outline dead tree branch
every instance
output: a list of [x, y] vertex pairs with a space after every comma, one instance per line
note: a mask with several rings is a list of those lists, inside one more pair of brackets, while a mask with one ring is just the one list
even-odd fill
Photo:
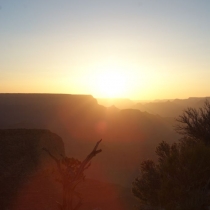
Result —
[[[98, 153], [102, 152], [102, 150], [97, 148], [101, 142], [102, 140], [101, 138], [96, 144], [90, 154], [81, 162], [73, 158], [62, 157], [61, 159], [56, 158], [48, 149], [44, 148], [43, 149], [55, 162], [57, 166], [58, 171], [60, 175], [60, 181], [62, 185], [63, 189], [63, 201], [61, 205], [60, 203], [60, 209], [65, 210], [77, 210], [81, 207], [82, 203], [82, 199], [79, 195], [75, 190], [78, 184], [83, 180], [84, 180], [84, 172], [91, 164], [90, 162], [94, 156], [95, 157]], [[74, 200], [76, 196], [77, 200], [79, 199], [79, 201], [75, 204]]]

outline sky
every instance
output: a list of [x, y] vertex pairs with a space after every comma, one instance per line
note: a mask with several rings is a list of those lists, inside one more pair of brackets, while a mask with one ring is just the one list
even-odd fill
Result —
[[0, 0], [0, 93], [58, 93], [81, 94], [90, 94], [96, 97], [117, 97], [143, 100], [175, 98], [202, 97], [210, 96], [210, 0], [99, 0], [38, 0], [34, 1], [24, 0]]

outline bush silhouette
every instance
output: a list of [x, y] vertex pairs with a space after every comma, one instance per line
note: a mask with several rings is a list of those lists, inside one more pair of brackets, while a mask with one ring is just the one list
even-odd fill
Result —
[[178, 119], [179, 124], [176, 128], [184, 137], [177, 142], [171, 145], [165, 142], [160, 143], [156, 149], [156, 153], [158, 158], [157, 162], [150, 160], [143, 161], [140, 168], [140, 175], [134, 180], [132, 190], [134, 195], [140, 200], [142, 207], [146, 207], [151, 209], [180, 210], [202, 210], [209, 205], [208, 197], [210, 182], [210, 149], [209, 145], [210, 139], [210, 105], [208, 101], [206, 101], [203, 108], [196, 110], [188, 107]]
[[209, 101], [205, 100], [204, 106], [197, 110], [198, 109], [192, 108], [188, 108], [184, 111], [182, 115], [181, 115], [176, 119], [179, 124], [175, 127], [176, 131], [181, 134], [187, 137], [191, 138], [191, 140], [196, 141], [201, 141], [208, 145], [210, 144], [210, 105]]

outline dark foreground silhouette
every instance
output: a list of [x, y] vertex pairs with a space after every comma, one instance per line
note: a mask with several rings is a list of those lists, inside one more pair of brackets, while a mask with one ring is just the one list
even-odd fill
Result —
[[[35, 210], [39, 209], [46, 210], [55, 210], [59, 209], [59, 203], [62, 204], [63, 196], [63, 190], [62, 185], [58, 182], [56, 180], [58, 173], [56, 172], [58, 168], [57, 163], [54, 159], [64, 161], [65, 154], [62, 139], [57, 135], [47, 130], [17, 129], [8, 129], [4, 130], [0, 130], [0, 155], [1, 153], [0, 168], [1, 173], [0, 180], [0, 205], [2, 210], [10, 209], [11, 210]], [[131, 194], [130, 190], [115, 184], [112, 184], [88, 179], [86, 179], [77, 186], [77, 191], [80, 195], [83, 205], [78, 209], [85, 210], [98, 208], [105, 209], [117, 209], [121, 210], [128, 209], [134, 205], [135, 201]], [[98, 151], [96, 147], [84, 161], [86, 164]], [[51, 153], [51, 155], [44, 151], [43, 148]], [[91, 167], [94, 167], [94, 162]]]

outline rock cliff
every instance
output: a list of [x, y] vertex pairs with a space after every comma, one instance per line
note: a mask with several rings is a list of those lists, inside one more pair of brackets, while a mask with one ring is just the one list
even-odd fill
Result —
[[[49, 209], [49, 204], [46, 200], [53, 195], [52, 194], [56, 185], [55, 183], [48, 174], [55, 166], [55, 164], [51, 157], [41, 148], [45, 147], [55, 156], [65, 155], [64, 152], [64, 146], [61, 138], [57, 135], [47, 130], [19, 129], [2, 129], [0, 132], [0, 153], [1, 157], [0, 162], [0, 201], [1, 209], [37, 209], [35, 205], [40, 205], [40, 202], [43, 202], [42, 209]], [[44, 201], [40, 198], [44, 197]], [[35, 206], [33, 208], [29, 206]]]

